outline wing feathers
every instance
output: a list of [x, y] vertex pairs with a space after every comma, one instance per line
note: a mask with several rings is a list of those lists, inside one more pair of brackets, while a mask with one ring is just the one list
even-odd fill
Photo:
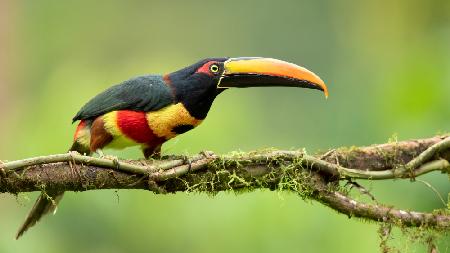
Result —
[[78, 120], [92, 119], [109, 112], [119, 110], [126, 110], [143, 111], [147, 112], [157, 110], [175, 102], [170, 88], [165, 83], [162, 76], [156, 76], [148, 75], [134, 78], [117, 85], [111, 87], [98, 95], [92, 99], [85, 105], [81, 109], [73, 119], [73, 123]]

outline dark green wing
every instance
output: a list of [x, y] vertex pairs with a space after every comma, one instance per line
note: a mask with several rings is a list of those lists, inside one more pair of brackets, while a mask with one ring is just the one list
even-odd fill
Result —
[[162, 76], [156, 76], [148, 75], [134, 78], [117, 85], [111, 87], [98, 95], [92, 99], [85, 105], [81, 109], [73, 119], [73, 122], [80, 120], [92, 119], [109, 112], [118, 110], [151, 111], [157, 110], [175, 102], [171, 90], [165, 83]]

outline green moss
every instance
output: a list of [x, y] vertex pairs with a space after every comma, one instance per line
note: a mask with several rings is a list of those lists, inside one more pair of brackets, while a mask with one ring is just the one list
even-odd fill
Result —
[[412, 245], [428, 248], [432, 246], [441, 245], [448, 247], [448, 239], [449, 233], [448, 229], [437, 229], [424, 226], [412, 227], [407, 227], [397, 220], [398, 221], [381, 222], [378, 232], [380, 240], [380, 249], [382, 253], [401, 252], [414, 252]]
[[389, 137], [387, 142], [390, 143], [398, 143], [398, 135], [397, 133], [393, 133], [391, 137]]
[[[242, 158], [238, 161], [230, 159], [218, 159], [203, 173], [197, 173], [178, 180], [183, 180], [185, 187], [188, 192], [206, 192], [211, 195], [215, 195], [218, 191], [225, 190], [231, 191], [237, 194], [254, 190], [258, 188], [267, 188], [280, 192], [294, 192], [303, 199], [320, 198], [317, 194], [317, 190], [314, 184], [316, 173], [313, 172], [303, 167], [304, 161], [300, 158], [287, 162], [279, 157], [274, 157], [261, 163], [269, 168], [268, 173], [258, 176], [252, 176], [249, 171], [244, 169], [244, 166], [248, 166], [248, 162], [242, 159], [245, 154], [238, 152], [231, 155], [234, 158]], [[445, 231], [442, 230], [427, 228], [423, 226], [407, 229], [405, 225], [399, 220], [389, 220], [382, 224], [384, 231], [386, 226], [393, 226], [405, 231], [410, 235], [414, 235], [415, 229], [420, 232], [422, 242], [431, 240], [428, 238], [436, 238]], [[380, 235], [381, 240], [380, 247], [383, 252], [400, 252], [389, 245], [388, 241], [393, 239], [388, 235]], [[338, 191], [346, 195], [349, 195], [349, 189], [337, 183], [331, 183], [327, 185], [327, 190], [332, 191]], [[379, 155], [384, 156], [387, 162], [397, 161], [398, 152], [394, 152], [390, 155], [381, 149]], [[346, 150], [353, 154], [357, 148], [353, 147]], [[361, 221], [371, 223], [375, 222], [362, 218], [357, 219]], [[435, 214], [442, 214], [442, 210], [438, 210]], [[369, 212], [366, 216], [370, 216]], [[353, 217], [350, 213], [349, 217]]]
[[[260, 176], [253, 176], [249, 170], [243, 169], [251, 161], [242, 160], [243, 153], [236, 152], [231, 155], [232, 158], [240, 158], [239, 161], [230, 159], [216, 159], [204, 173], [199, 173], [187, 175], [184, 179], [179, 178], [176, 180], [182, 180], [187, 192], [206, 192], [211, 195], [215, 195], [218, 191], [225, 190], [232, 191], [238, 194], [244, 192], [252, 191], [258, 188], [266, 188], [281, 192], [285, 191], [294, 192], [304, 199], [310, 198], [314, 190], [311, 184], [311, 172], [302, 167], [303, 159], [297, 159], [288, 163], [279, 157], [274, 157], [269, 160], [262, 163], [264, 167], [268, 167], [267, 173], [262, 172]], [[261, 151], [249, 154], [260, 155]], [[273, 149], [265, 149], [263, 152], [273, 151]], [[247, 152], [246, 157], [250, 156]]]

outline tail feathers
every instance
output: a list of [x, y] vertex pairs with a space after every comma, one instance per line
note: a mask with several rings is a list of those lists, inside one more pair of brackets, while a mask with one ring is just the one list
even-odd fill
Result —
[[[37, 223], [42, 217], [51, 212], [56, 212], [57, 206], [61, 200], [65, 192], [53, 192], [55, 193], [42, 194], [39, 196], [30, 212], [22, 226], [20, 227], [16, 236], [16, 239], [19, 239], [26, 231]], [[69, 150], [70, 151], [75, 151], [81, 154], [88, 155], [92, 153], [90, 149], [90, 129], [92, 124], [92, 120], [82, 120], [79, 124], [75, 133], [74, 140], [73, 144]]]
[[57, 205], [61, 200], [65, 192], [58, 192], [60, 193], [45, 194], [41, 194], [36, 201], [34, 205], [22, 226], [20, 227], [16, 236], [16, 239], [19, 239], [27, 230], [33, 226], [45, 215], [51, 212], [56, 213]]

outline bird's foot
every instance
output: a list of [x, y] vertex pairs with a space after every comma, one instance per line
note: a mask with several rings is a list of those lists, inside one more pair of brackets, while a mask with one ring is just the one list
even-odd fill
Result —
[[97, 153], [100, 159], [101, 158], [106, 158], [106, 157], [102, 150], [100, 149], [99, 149], [94, 153]]
[[191, 170], [192, 166], [192, 162], [189, 156], [187, 155], [181, 155], [181, 160], [183, 160], [183, 164], [187, 164], [188, 166], [188, 174]]
[[160, 156], [160, 159], [169, 160], [184, 160], [184, 157], [187, 157], [184, 155], [180, 155], [172, 154], [168, 154], [170, 155], [166, 155]]
[[163, 159], [174, 160], [182, 160], [183, 164], [185, 164], [189, 165], [188, 171], [189, 170], [190, 172], [192, 165], [192, 160], [191, 160], [189, 155], [167, 155], [163, 157]]
[[201, 151], [200, 154], [204, 156], [204, 158], [208, 159], [212, 158], [211, 159], [216, 157], [217, 156], [213, 153], [215, 152], [209, 151]]
[[99, 158], [103, 159], [114, 160], [118, 160], [118, 157], [117, 156], [109, 155], [105, 155], [101, 150], [97, 150], [96, 153], [97, 153]]
[[120, 163], [117, 157], [114, 157], [112, 160], [113, 163], [117, 169], [118, 170], [120, 170]]
[[151, 155], [150, 158], [151, 159], [157, 160], [161, 160], [162, 158], [161, 153], [155, 153]]
[[120, 162], [118, 157], [116, 156], [109, 155], [105, 155], [101, 150], [97, 150], [96, 152], [99, 156], [99, 158], [104, 159], [111, 160], [116, 168], [119, 169], [120, 169]]

